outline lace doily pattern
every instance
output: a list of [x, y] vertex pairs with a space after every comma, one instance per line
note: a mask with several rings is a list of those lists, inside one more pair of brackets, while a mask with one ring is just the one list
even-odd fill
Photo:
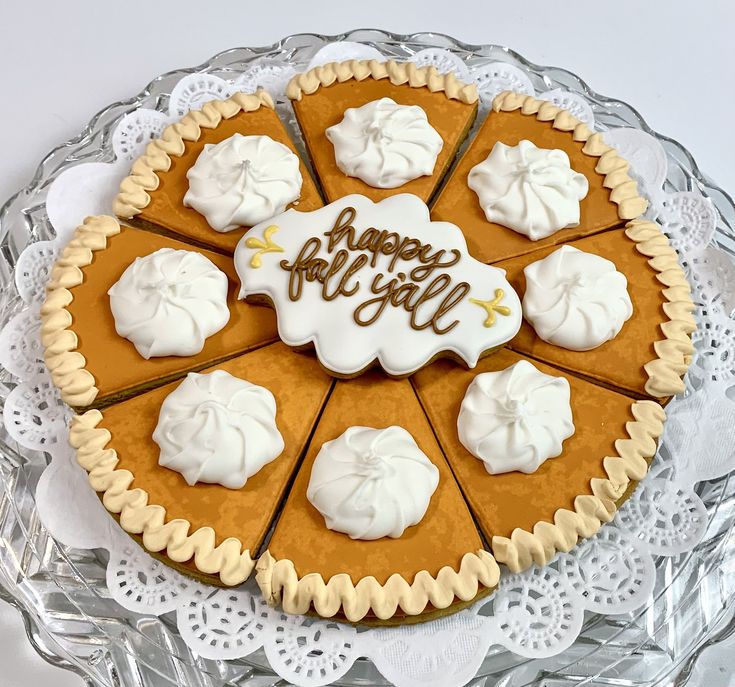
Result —
[[[155, 110], [141, 108], [125, 115], [115, 129], [112, 142], [117, 158], [131, 162], [139, 156], [138, 151], [143, 150], [153, 140], [161, 137], [162, 132], [171, 122], [171, 115]], [[176, 109], [172, 93], [172, 108]], [[183, 93], [180, 99], [184, 98]], [[179, 84], [183, 83], [183, 79]]]
[[122, 605], [131, 610], [142, 613], [153, 612], [157, 614], [177, 610], [182, 600], [190, 597], [194, 592], [191, 584], [162, 563], [145, 554], [133, 540], [119, 542], [121, 547], [111, 550], [106, 576], [107, 586], [114, 598], [118, 600], [125, 599]]
[[12, 376], [26, 380], [33, 379], [46, 373], [43, 350], [40, 337], [40, 313], [39, 308], [35, 303], [31, 303], [26, 309], [22, 310], [10, 319], [4, 328], [0, 332], [0, 350], [3, 354], [3, 366]]
[[28, 449], [42, 451], [51, 451], [58, 445], [65, 443], [72, 412], [61, 399], [57, 389], [47, 373], [43, 373], [25, 382], [19, 383], [6, 398], [3, 410], [3, 420], [8, 434], [21, 445]]
[[[547, 566], [512, 575], [504, 571], [494, 594], [453, 615], [423, 624], [391, 628], [367, 628], [280, 613], [267, 606], [252, 581], [236, 589], [209, 588], [185, 577], [150, 557], [108, 516], [92, 491], [82, 490], [70, 505], [67, 490], [87, 478], [74, 460], [67, 439], [71, 414], [53, 385], [41, 356], [39, 311], [52, 265], [74, 227], [88, 214], [110, 213], [112, 200], [130, 159], [137, 157], [164, 126], [183, 112], [243, 89], [266, 88], [282, 103], [290, 69], [259, 59], [228, 81], [212, 75], [189, 74], [177, 85], [167, 112], [139, 109], [123, 117], [111, 141], [118, 163], [81, 163], [60, 175], [49, 190], [47, 210], [59, 240], [31, 244], [19, 259], [14, 279], [24, 305], [0, 333], [0, 364], [19, 380], [4, 401], [4, 423], [9, 436], [25, 449], [46, 451], [51, 457], [36, 492], [40, 516], [53, 535], [71, 547], [108, 549], [107, 584], [113, 599], [130, 611], [147, 614], [175, 613], [179, 636], [203, 659], [229, 660], [262, 650], [273, 668], [289, 683], [309, 687], [323, 686], [343, 677], [359, 657], [367, 657], [388, 680], [401, 687], [444, 687], [464, 684], [473, 677], [494, 644], [531, 659], [556, 655], [571, 646], [579, 633], [585, 611], [619, 615], [637, 610], [649, 597], [655, 585], [654, 556], [676, 556], [697, 546], [708, 524], [708, 514], [694, 486], [700, 480], [715, 480], [735, 469], [735, 458], [728, 435], [717, 430], [735, 423], [732, 362], [735, 358], [735, 280], [730, 260], [712, 241], [719, 218], [710, 201], [696, 190], [669, 194], [662, 189], [667, 175], [667, 155], [656, 139], [634, 128], [605, 131], [605, 140], [631, 162], [631, 173], [650, 202], [647, 217], [661, 225], [677, 251], [691, 285], [699, 325], [685, 394], [670, 401], [662, 445], [649, 474], [607, 526], [566, 553], [561, 553]], [[453, 53], [434, 48], [414, 54], [415, 64], [475, 82], [485, 107], [501, 91], [511, 89], [532, 95], [536, 92], [529, 76], [513, 64], [498, 61], [470, 67]], [[369, 45], [330, 44], [312, 56], [310, 67], [346, 59], [385, 59]], [[538, 97], [571, 110], [590, 129], [594, 129], [594, 110], [580, 97], [553, 90]], [[694, 441], [704, 433], [711, 441]]]
[[175, 118], [181, 118], [191, 111], [200, 111], [205, 103], [215, 100], [224, 100], [230, 98], [235, 91], [232, 85], [220, 78], [210, 74], [193, 74], [180, 80], [171, 92], [169, 107], [169, 116]]
[[26, 304], [41, 303], [44, 299], [46, 285], [50, 276], [51, 269], [58, 258], [61, 245], [55, 241], [39, 241], [28, 246], [19, 257], [16, 265], [15, 276], [16, 287], [20, 296]]
[[263, 637], [267, 629], [275, 625], [275, 614], [267, 605], [261, 595], [255, 594], [250, 591], [206, 587], [185, 582], [188, 586], [185, 600], [181, 603], [176, 604], [177, 624], [181, 635], [196, 652], [204, 657], [218, 659], [228, 659], [246, 656], [263, 646]]
[[535, 92], [532, 82], [525, 72], [511, 64], [502, 62], [494, 62], [472, 71], [472, 77], [477, 87], [481, 100], [486, 103], [491, 103], [501, 92], [508, 91], [533, 96]]
[[463, 60], [453, 53], [444, 49], [436, 48], [427, 48], [418, 52], [411, 58], [411, 62], [415, 63], [418, 67], [434, 67], [439, 74], [452, 74], [460, 81], [468, 82], [472, 80], [471, 72]]

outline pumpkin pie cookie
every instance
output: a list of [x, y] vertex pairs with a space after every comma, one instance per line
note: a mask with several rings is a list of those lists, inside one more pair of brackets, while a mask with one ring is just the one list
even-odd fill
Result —
[[253, 94], [237, 93], [227, 100], [215, 100], [205, 103], [199, 111], [192, 111], [163, 131], [161, 138], [151, 141], [143, 155], [134, 162], [130, 175], [123, 180], [112, 208], [117, 216], [143, 228], [174, 235], [182, 240], [231, 254], [240, 238], [250, 226], [291, 206], [312, 210], [322, 205], [321, 198], [309, 172], [276, 112], [271, 98], [264, 90]]
[[[648, 203], [638, 195], [636, 183], [628, 175], [629, 164], [603, 141], [601, 134], [592, 131], [568, 112], [548, 102], [512, 92], [503, 92], [494, 99], [491, 111], [453, 170], [432, 208], [433, 219], [449, 221], [461, 227], [466, 236], [470, 253], [481, 261], [494, 262], [619, 226], [643, 213]], [[546, 236], [535, 240], [496, 221], [489, 220], [483, 205], [487, 205], [494, 219], [515, 210], [522, 216], [536, 207], [550, 215], [560, 214], [562, 197], [558, 175], [560, 165], [576, 173], [586, 190], [583, 197], [570, 199], [578, 207], [572, 227], [562, 219], [561, 228]], [[506, 147], [519, 146], [523, 164], [529, 175], [529, 189], [517, 190], [509, 180], [517, 181], [519, 160], [513, 160]], [[539, 164], [539, 152], [551, 152], [557, 165]], [[501, 179], [507, 179], [510, 186], [501, 188]], [[537, 184], [548, 185], [547, 189], [538, 191]], [[487, 189], [487, 200], [483, 194], [483, 184]], [[492, 165], [484, 169], [490, 156]]]
[[[635, 220], [626, 227], [590, 236], [564, 245], [611, 261], [625, 278], [633, 312], [613, 338], [589, 350], [573, 350], [542, 339], [528, 321], [532, 304], [527, 298], [524, 302], [524, 321], [519, 332], [507, 345], [515, 351], [561, 368], [599, 384], [637, 398], [667, 398], [685, 390], [682, 378], [690, 362], [692, 351], [691, 334], [695, 328], [689, 285], [678, 263], [676, 253], [656, 224], [644, 220]], [[549, 247], [495, 264], [507, 272], [507, 278], [521, 297], [528, 291], [524, 269], [562, 249], [556, 246]], [[568, 290], [592, 288], [590, 284], [577, 285], [569, 280], [569, 269], [560, 264], [554, 268], [562, 273], [549, 276], [549, 280], [535, 284], [535, 288], [546, 290], [560, 300], [573, 298]], [[572, 312], [576, 305], [570, 300], [560, 325], [578, 315], [583, 328], [594, 326], [594, 320], [601, 319], [602, 326], [608, 326], [613, 314], [600, 302], [589, 302], [589, 312]]]
[[[277, 339], [276, 318], [270, 310], [238, 300], [239, 284], [231, 258], [186, 244], [166, 236], [121, 225], [112, 216], [89, 217], [76, 231], [52, 271], [46, 299], [41, 311], [42, 323], [41, 335], [47, 365], [63, 399], [75, 408], [107, 405], [131, 394], [159, 385]], [[213, 271], [220, 271], [226, 275], [222, 306], [225, 311], [226, 323], [219, 331], [200, 342], [201, 350], [193, 355], [187, 350], [177, 354], [145, 358], [132, 342], [117, 332], [108, 292], [135, 261], [163, 250], [184, 252], [206, 257]], [[177, 305], [173, 315], [180, 324], [192, 322], [195, 329], [202, 323], [200, 311], [189, 311]], [[163, 336], [171, 327], [171, 322], [150, 318], [152, 336]], [[144, 289], [154, 286], [153, 277], [141, 275], [151, 283], [142, 285]], [[191, 284], [195, 291], [202, 288], [202, 282]]]
[[[76, 448], [79, 462], [90, 474], [90, 485], [99, 493], [106, 508], [116, 515], [124, 530], [138, 538], [145, 548], [182, 571], [208, 583], [234, 585], [243, 582], [251, 573], [258, 550], [268, 530], [322, 406], [327, 398], [333, 382], [312, 357], [294, 355], [282, 343], [275, 343], [203, 371], [202, 378], [211, 373], [226, 373], [268, 390], [275, 400], [275, 423], [283, 451], [248, 479], [242, 488], [232, 489], [217, 483], [189, 483], [180, 472], [159, 465], [160, 446], [153, 440], [164, 400], [181, 385], [177, 381], [100, 410], [91, 410], [73, 418], [70, 439]], [[208, 424], [198, 424], [197, 409], [189, 407], [193, 411], [180, 419], [179, 427], [193, 426], [199, 434], [206, 434]], [[217, 417], [213, 424], [215, 448], [221, 450], [226, 446], [215, 442], [227, 432], [226, 422]], [[217, 386], [206, 389], [209, 408], [217, 399]], [[246, 395], [240, 408], [251, 409], [254, 405], [254, 397]], [[250, 419], [248, 440], [260, 440]], [[243, 459], [245, 463], [252, 458], [247, 453]], [[171, 434], [181, 430], [171, 427]]]
[[[665, 416], [663, 408], [655, 401], [637, 401], [535, 361], [532, 366], [545, 375], [563, 379], [568, 389], [566, 397], [571, 409], [573, 433], [564, 432], [560, 453], [531, 470], [529, 465], [502, 466], [517, 453], [520, 460], [528, 459], [529, 446], [542, 451], [534, 442], [540, 432], [542, 443], [554, 430], [550, 426], [536, 427], [528, 416], [515, 432], [490, 435], [492, 406], [478, 409], [479, 430], [484, 442], [470, 444], [481, 448], [482, 461], [463, 444], [457, 422], [469, 386], [483, 374], [503, 371], [520, 362], [532, 367], [522, 356], [505, 349], [483, 360], [470, 372], [442, 360], [412, 376], [412, 381], [446, 457], [472, 511], [497, 560], [517, 572], [533, 563], [547, 564], [558, 551], [568, 551], [583, 537], [592, 536], [604, 522], [609, 522], [632, 480], [642, 479], [655, 452]], [[551, 408], [542, 408], [542, 402], [517, 380], [504, 380], [489, 389], [491, 402], [499, 405], [504, 423], [528, 413], [550, 418], [560, 412], [564, 399], [551, 398]], [[497, 474], [489, 474], [482, 460], [491, 464]], [[498, 462], [501, 470], [511, 467], [516, 470], [498, 473]], [[523, 400], [515, 403], [510, 390]], [[548, 388], [548, 378], [541, 384]]]
[[[353, 622], [369, 616], [385, 620], [397, 614], [414, 615], [475, 598], [480, 591], [494, 587], [498, 580], [498, 566], [485, 550], [470, 514], [409, 381], [389, 379], [375, 370], [354, 380], [338, 381], [323, 413], [264, 554], [258, 562], [257, 580], [268, 601], [281, 603], [287, 612], [304, 613], [312, 609], [325, 618], [340, 613]], [[324, 518], [307, 496], [315, 461], [325, 445], [353, 428], [384, 428], [390, 423], [407, 431], [438, 471], [438, 484], [423, 518], [397, 538], [383, 537], [374, 541], [354, 538], [345, 533], [326, 528]], [[363, 507], [378, 516], [387, 512], [390, 519], [401, 507], [412, 508], [411, 483], [402, 483], [402, 491], [391, 491], [389, 483], [372, 473], [360, 455], [360, 472], [381, 486], [381, 508], [375, 513], [368, 498]], [[354, 486], [349, 479], [337, 485], [344, 496], [339, 509], [346, 513]], [[345, 461], [350, 451], [340, 445], [336, 460]], [[374, 446], [380, 466], [381, 452], [389, 450], [387, 444]]]
[[460, 82], [451, 74], [440, 74], [432, 67], [419, 67], [410, 62], [404, 63], [353, 60], [320, 66], [295, 76], [288, 85], [286, 94], [292, 101], [298, 123], [326, 199], [333, 201], [350, 194], [363, 194], [375, 202], [397, 193], [412, 193], [427, 203], [453, 160], [457, 150], [472, 126], [478, 108], [478, 94], [475, 86]]

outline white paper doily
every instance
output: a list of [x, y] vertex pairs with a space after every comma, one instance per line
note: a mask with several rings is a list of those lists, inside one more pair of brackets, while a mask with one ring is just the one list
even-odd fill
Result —
[[[698, 306], [697, 354], [687, 379], [687, 394], [670, 402], [663, 444], [649, 475], [609, 525], [548, 566], [512, 576], [504, 569], [497, 592], [468, 609], [438, 621], [397, 628], [371, 629], [283, 614], [266, 606], [252, 581], [238, 589], [220, 589], [195, 583], [153, 559], [123, 533], [88, 486], [85, 472], [76, 464], [66, 436], [71, 412], [60, 400], [41, 358], [38, 311], [51, 264], [77, 224], [88, 214], [111, 213], [111, 201], [131, 162], [169, 121], [213, 98], [223, 97], [239, 89], [268, 88], [280, 101], [292, 69], [262, 60], [228, 82], [214, 75], [186, 75], [172, 91], [167, 112], [141, 108], [123, 117], [112, 136], [116, 162], [80, 164], [59, 175], [49, 191], [45, 210], [59, 238], [29, 245], [18, 261], [15, 278], [24, 306], [0, 333], [0, 363], [20, 381], [5, 400], [4, 422], [10, 436], [26, 448], [47, 451], [52, 458], [38, 485], [36, 497], [39, 514], [48, 530], [63, 544], [82, 549], [108, 549], [107, 583], [113, 599], [131, 611], [158, 615], [174, 611], [180, 635], [193, 651], [205, 658], [230, 659], [246, 656], [262, 648], [275, 672], [294, 685], [325, 685], [344, 675], [358, 657], [369, 657], [382, 674], [399, 687], [453, 687], [471, 680], [492, 645], [500, 645], [519, 655], [533, 659], [553, 656], [567, 649], [580, 633], [585, 611], [607, 614], [629, 613], [645, 604], [655, 584], [654, 556], [676, 556], [700, 542], [708, 521], [704, 505], [693, 489], [698, 481], [715, 479], [735, 469], [735, 456], [726, 430], [735, 425], [735, 321], [735, 272], [728, 257], [711, 243], [719, 217], [710, 200], [694, 192], [664, 193], [668, 158], [656, 139], [636, 129], [613, 129], [603, 134], [632, 164], [634, 174], [652, 203], [648, 215], [660, 223], [679, 251]], [[499, 62], [473, 69], [449, 51], [433, 48], [417, 52], [412, 59], [477, 82], [484, 104], [504, 88], [535, 92], [527, 76], [515, 66]], [[329, 44], [312, 58], [312, 64], [355, 57], [384, 59], [374, 49], [359, 43]], [[594, 110], [579, 96], [558, 89], [537, 95], [572, 110], [578, 117], [594, 127]], [[696, 436], [709, 436], [705, 446]]]

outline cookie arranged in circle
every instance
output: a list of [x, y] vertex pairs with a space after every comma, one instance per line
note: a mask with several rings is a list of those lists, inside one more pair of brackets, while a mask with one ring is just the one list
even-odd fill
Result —
[[264, 92], [211, 102], [167, 129], [134, 165], [114, 205], [122, 225], [112, 217], [90, 218], [80, 227], [55, 266], [42, 313], [46, 361], [63, 398], [77, 410], [69, 437], [92, 485], [122, 528], [162, 561], [207, 584], [238, 585], [253, 575], [268, 602], [287, 611], [371, 623], [411, 622], [453, 612], [497, 586], [501, 564], [514, 571], [546, 563], [600, 529], [646, 473], [665, 423], [664, 402], [679, 391], [691, 356], [692, 300], [674, 251], [656, 223], [639, 218], [646, 207], [623, 159], [588, 127], [550, 103], [510, 92], [499, 94], [463, 153], [458, 151], [478, 111], [476, 87], [409, 63], [355, 61], [320, 66], [294, 78], [287, 90], [320, 190]]

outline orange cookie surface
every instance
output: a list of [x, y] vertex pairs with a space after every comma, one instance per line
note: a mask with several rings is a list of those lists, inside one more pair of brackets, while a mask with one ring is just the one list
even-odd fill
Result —
[[[130, 219], [145, 228], [173, 234], [189, 242], [210, 247], [221, 252], [231, 254], [248, 226], [221, 233], [210, 226], [205, 216], [193, 208], [184, 206], [184, 197], [189, 189], [187, 174], [207, 145], [219, 143], [236, 134], [247, 136], [265, 136], [288, 147], [295, 155], [299, 154], [284, 126], [273, 109], [272, 101], [263, 94], [249, 95], [237, 94], [227, 101], [213, 101], [204, 105], [201, 113], [193, 112], [165, 130], [161, 139], [151, 142], [145, 155], [134, 164], [130, 176], [123, 181], [114, 205], [116, 214], [121, 218]], [[308, 169], [302, 160], [300, 164], [302, 183], [300, 198], [292, 205], [302, 210], [312, 210], [322, 205], [321, 198]]]

